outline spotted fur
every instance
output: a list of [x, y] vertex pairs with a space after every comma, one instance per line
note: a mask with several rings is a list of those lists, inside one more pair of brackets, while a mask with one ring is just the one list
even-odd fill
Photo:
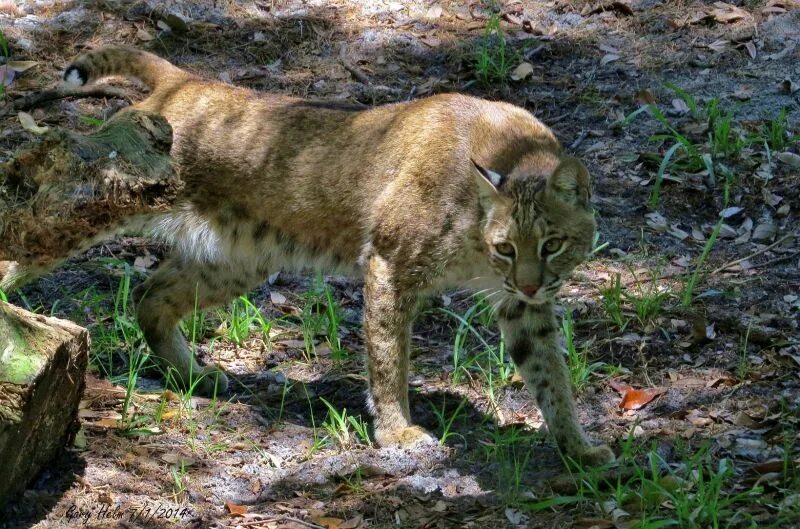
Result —
[[589, 174], [578, 160], [564, 156], [552, 132], [525, 110], [512, 105], [453, 94], [367, 109], [316, 103], [249, 90], [198, 78], [151, 54], [123, 47], [107, 47], [81, 55], [65, 72], [66, 80], [83, 84], [108, 75], [136, 76], [150, 87], [151, 95], [133, 107], [163, 114], [175, 130], [172, 154], [187, 188], [175, 211], [153, 221], [154, 233], [171, 244], [175, 253], [136, 292], [139, 323], [152, 350], [185, 384], [201, 376], [200, 389], [208, 393], [227, 384], [223, 372], [197, 364], [176, 325], [193, 310], [224, 303], [254, 287], [279, 267], [322, 267], [364, 276], [364, 321], [372, 408], [378, 443], [410, 445], [433, 438], [411, 422], [408, 397], [409, 340], [417, 299], [431, 291], [460, 284], [485, 290], [497, 307], [502, 333], [512, 357], [540, 406], [557, 443], [571, 456], [598, 463], [614, 459], [608, 447], [590, 448], [576, 419], [567, 368], [560, 347], [551, 301], [563, 280], [588, 253], [595, 227], [589, 201]]

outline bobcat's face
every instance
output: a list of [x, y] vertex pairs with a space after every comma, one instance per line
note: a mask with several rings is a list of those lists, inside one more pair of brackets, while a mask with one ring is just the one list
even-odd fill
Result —
[[503, 285], [506, 292], [531, 304], [541, 304], [553, 298], [563, 282], [588, 255], [591, 250], [595, 229], [595, 224], [589, 203], [589, 176], [584, 166], [577, 160], [567, 159], [545, 180], [534, 177], [506, 177], [479, 167], [482, 177], [490, 186], [484, 186], [482, 197], [489, 207], [484, 228], [484, 239], [490, 264], [504, 279]]

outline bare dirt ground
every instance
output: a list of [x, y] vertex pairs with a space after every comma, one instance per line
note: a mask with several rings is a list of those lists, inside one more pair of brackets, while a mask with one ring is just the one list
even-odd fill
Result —
[[[579, 415], [593, 438], [607, 442], [657, 476], [683, 475], [691, 484], [660, 478], [663, 490], [650, 526], [646, 493], [633, 502], [613, 492], [626, 477], [602, 483], [607, 495], [564, 480], [565, 466], [545, 433], [536, 432], [542, 419], [522, 386], [497, 363], [468, 362], [485, 348], [471, 330], [496, 349], [500, 333], [477, 316], [468, 329], [449, 313], [465, 316], [476, 301], [463, 291], [430, 301], [415, 327], [411, 409], [416, 421], [446, 438], [443, 446], [410, 452], [369, 446], [351, 430], [346, 440], [323, 401], [366, 421], [360, 283], [337, 277], [325, 278], [330, 300], [313, 277], [282, 273], [247, 297], [264, 316], [237, 335], [245, 303], [209, 314], [196, 336], [199, 354], [219, 362], [240, 380], [234, 394], [217, 399], [183, 398], [159, 388], [158, 375], [144, 369], [130, 393], [126, 373], [144, 345], [128, 326], [127, 281], [138, 283], [164, 252], [143, 239], [125, 239], [96, 247], [9, 298], [13, 302], [89, 326], [97, 351], [82, 410], [82, 428], [73, 447], [18, 500], [0, 512], [0, 527], [521, 527], [800, 527], [796, 460], [800, 443], [800, 227], [800, 152], [790, 135], [800, 133], [800, 5], [796, 1], [674, 2], [635, 0], [589, 2], [311, 1], [0, 1], [0, 24], [14, 61], [36, 61], [6, 75], [0, 147], [4, 160], [31, 137], [11, 107], [15, 98], [53, 86], [70, 59], [85, 47], [121, 42], [147, 48], [196, 73], [261, 90], [372, 105], [453, 90], [513, 102], [534, 111], [592, 171], [600, 235], [597, 254], [561, 292], [565, 310], [573, 316], [576, 351], [587, 354], [587, 374], [577, 375]], [[40, 125], [90, 129], [128, 102], [121, 99], [66, 99], [28, 111]], [[341, 356], [328, 333], [307, 328], [334, 303], [337, 308]], [[674, 151], [655, 204], [650, 201], [660, 168], [678, 134], [695, 147]], [[478, 66], [481, 54], [509, 59], [496, 75]], [[720, 520], [708, 522], [703, 507], [746, 494], [718, 509]], [[683, 516], [675, 491], [684, 487], [696, 513]], [[632, 392], [620, 403], [624, 385], [657, 390], [657, 399]], [[778, 139], [764, 131], [788, 108]], [[722, 480], [723, 495], [706, 494], [716, 475]], [[661, 110], [663, 121], [652, 110], [624, 119], [648, 103]], [[617, 312], [612, 288], [618, 273], [621, 293]], [[503, 36], [485, 30], [497, 19]], [[720, 131], [729, 115], [732, 132]]]

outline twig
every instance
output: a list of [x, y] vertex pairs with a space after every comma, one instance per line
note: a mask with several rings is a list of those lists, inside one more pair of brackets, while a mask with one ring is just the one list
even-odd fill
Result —
[[800, 255], [800, 250], [788, 254], [780, 257], [761, 263], [754, 265], [753, 268], [759, 268], [769, 266], [780, 263], [793, 258], [798, 255]]
[[786, 235], [770, 245], [742, 258], [737, 259], [733, 261], [727, 263], [716, 269], [712, 271], [710, 275], [714, 275], [742, 262], [764, 253], [770, 250], [778, 245], [782, 243], [786, 240], [795, 236], [794, 234], [788, 234]]
[[251, 527], [259, 525], [282, 520], [283, 516], [269, 516], [264, 518], [260, 518], [257, 520], [244, 521], [238, 522], [235, 525], [227, 527]]
[[325, 529], [324, 527], [313, 523], [307, 522], [293, 517], [285, 516], [281, 517], [286, 521], [291, 521], [312, 529]]
[[130, 100], [129, 94], [124, 90], [108, 86], [93, 86], [89, 88], [74, 89], [68, 88], [58, 88], [35, 93], [15, 100], [11, 103], [10, 107], [3, 111], [3, 115], [10, 115], [21, 110], [25, 110], [41, 106], [48, 102], [66, 98], [87, 98], [91, 97], [104, 98], [119, 98]]
[[588, 135], [588, 131], [583, 131], [575, 141], [569, 146], [569, 150], [573, 151], [585, 140]]
[[313, 523], [308, 522], [292, 517], [284, 515], [280, 515], [276, 516], [270, 516], [257, 520], [238, 522], [234, 526], [239, 526], [250, 527], [271, 522], [280, 521], [290, 521], [311, 529], [324, 529], [324, 527]]
[[344, 68], [356, 78], [360, 82], [366, 85], [370, 85], [371, 83], [370, 78], [360, 69], [343, 57], [340, 57], [340, 60]]
[[[562, 495], [574, 495], [579, 490], [580, 484], [580, 477], [571, 473], [569, 474], [562, 474], [550, 479], [546, 480], [542, 483], [556, 493]], [[616, 467], [604, 471], [601, 476], [600, 486], [607, 486], [622, 480], [627, 480], [635, 475], [634, 469], [626, 467]]]

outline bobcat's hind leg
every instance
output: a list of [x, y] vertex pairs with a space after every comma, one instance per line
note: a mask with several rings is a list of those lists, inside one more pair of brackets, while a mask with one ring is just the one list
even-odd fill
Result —
[[208, 263], [186, 260], [181, 257], [174, 257], [161, 265], [152, 276], [133, 292], [137, 308], [137, 319], [148, 345], [165, 370], [172, 368], [179, 384], [185, 389], [194, 386], [194, 391], [206, 395], [226, 392], [228, 384], [227, 376], [215, 366], [200, 366], [178, 327], [181, 319], [196, 310], [223, 304], [257, 286], [264, 278], [251, 266], [232, 263]]

